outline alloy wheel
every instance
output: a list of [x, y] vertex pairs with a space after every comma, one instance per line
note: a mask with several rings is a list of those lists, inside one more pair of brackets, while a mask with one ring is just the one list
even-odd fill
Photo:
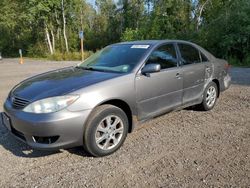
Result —
[[207, 91], [206, 98], [206, 103], [208, 107], [212, 107], [215, 103], [217, 95], [217, 92], [215, 87], [214, 86], [210, 86]]
[[121, 140], [122, 137], [124, 132], [124, 125], [120, 117], [119, 117], [115, 115], [111, 115], [106, 117], [98, 124], [95, 135], [95, 140], [98, 147], [103, 150], [109, 150], [113, 148], [118, 145]]

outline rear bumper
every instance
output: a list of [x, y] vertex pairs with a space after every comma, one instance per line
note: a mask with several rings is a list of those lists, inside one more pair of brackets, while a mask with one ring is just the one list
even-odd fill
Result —
[[15, 110], [11, 107], [9, 102], [6, 100], [4, 107], [4, 113], [1, 118], [5, 118], [5, 122], [9, 121], [9, 125], [6, 126], [13, 135], [20, 140], [35, 148], [48, 150], [49, 149], [53, 149], [68, 148], [81, 145], [83, 144], [83, 136], [84, 126], [88, 116], [92, 110], [88, 110], [76, 112], [71, 112], [66, 109], [59, 112], [48, 114], [39, 114], [27, 113], [20, 110]]
[[221, 80], [220, 87], [220, 91], [224, 91], [228, 89], [230, 87], [231, 83], [231, 78], [229, 74], [228, 74], [224, 77], [225, 78]]

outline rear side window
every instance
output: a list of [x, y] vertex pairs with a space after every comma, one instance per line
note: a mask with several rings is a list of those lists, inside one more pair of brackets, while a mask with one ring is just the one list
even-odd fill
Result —
[[162, 46], [161, 46], [152, 52], [146, 64], [153, 64], [151, 63], [159, 64], [161, 65], [161, 69], [171, 68], [173, 67], [177, 67], [177, 58], [175, 48], [173, 44], [167, 44]]
[[208, 62], [208, 59], [201, 51], [200, 54], [201, 58], [200, 56], [202, 62]]
[[181, 54], [181, 58], [183, 65], [187, 65], [192, 64], [199, 63], [201, 62], [200, 55], [199, 51], [197, 49], [190, 45], [186, 44], [178, 44], [179, 49]]

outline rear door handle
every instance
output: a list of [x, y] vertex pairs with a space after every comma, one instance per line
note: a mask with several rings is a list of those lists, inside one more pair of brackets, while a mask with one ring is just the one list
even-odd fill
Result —
[[206, 67], [206, 72], [210, 72], [211, 70], [211, 68], [210, 67]]
[[181, 78], [181, 74], [180, 73], [176, 73], [176, 78], [179, 79]]

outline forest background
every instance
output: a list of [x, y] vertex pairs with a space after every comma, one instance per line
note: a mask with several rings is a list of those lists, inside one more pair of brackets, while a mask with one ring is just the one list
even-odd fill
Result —
[[94, 0], [4, 0], [0, 0], [0, 51], [3, 57], [17, 57], [19, 48], [23, 50], [23, 54], [28, 57], [45, 58], [56, 60], [81, 60], [79, 32], [84, 30], [84, 52], [85, 58], [94, 52], [110, 44], [123, 41], [154, 39], [181, 39], [194, 42], [204, 47], [218, 57], [227, 59], [232, 65], [250, 66], [250, 0]]

